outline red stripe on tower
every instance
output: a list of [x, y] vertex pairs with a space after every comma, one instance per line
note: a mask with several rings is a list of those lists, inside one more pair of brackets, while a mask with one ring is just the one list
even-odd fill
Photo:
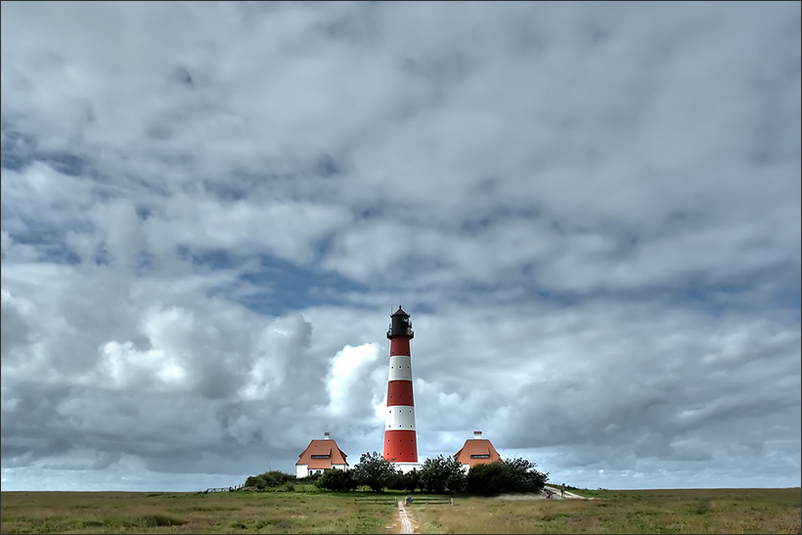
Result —
[[398, 463], [417, 463], [417, 446], [411, 365], [410, 342], [414, 335], [409, 317], [400, 307], [392, 316], [387, 336], [390, 341], [390, 356], [383, 457], [388, 460]]

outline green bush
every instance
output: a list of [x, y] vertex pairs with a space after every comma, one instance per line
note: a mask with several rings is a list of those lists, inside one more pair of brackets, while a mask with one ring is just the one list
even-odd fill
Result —
[[355, 489], [357, 485], [350, 471], [345, 471], [334, 468], [335, 469], [327, 470], [316, 480], [315, 485], [320, 488], [333, 491], [351, 491]]
[[467, 489], [469, 493], [485, 495], [495, 495], [504, 492], [539, 492], [543, 489], [548, 478], [548, 474], [537, 471], [534, 463], [522, 458], [507, 460], [500, 460], [492, 463], [476, 465], [469, 470], [467, 477]]
[[322, 474], [315, 472], [317, 473], [311, 473], [304, 477], [296, 480], [297, 483], [306, 485], [309, 484], [313, 484], [313, 486]]
[[353, 468], [351, 472], [357, 486], [365, 485], [371, 488], [375, 492], [380, 492], [386, 487], [392, 484], [397, 476], [397, 472], [390, 461], [383, 458], [377, 451], [370, 453], [365, 453], [361, 455], [360, 460]]
[[277, 471], [270, 471], [254, 476], [249, 476], [245, 482], [245, 486], [254, 486], [261, 490], [272, 487], [276, 487], [296, 480], [296, 476]]
[[147, 515], [142, 517], [142, 523], [147, 527], [179, 526], [187, 523], [186, 520], [162, 513], [158, 513]]
[[455, 456], [444, 457], [438, 454], [438, 457], [426, 459], [420, 471], [419, 486], [423, 491], [440, 494], [447, 492], [460, 492], [464, 491], [466, 478], [461, 464]]
[[412, 471], [406, 473], [398, 472], [395, 478], [388, 487], [394, 490], [402, 490], [412, 492], [419, 488], [420, 476], [420, 472], [414, 468]]
[[509, 469], [509, 479], [507, 492], [539, 492], [543, 489], [548, 478], [548, 473], [540, 472], [536, 470], [536, 464], [519, 457], [519, 458], [504, 460]]
[[499, 494], [505, 491], [509, 477], [509, 469], [504, 461], [500, 460], [492, 463], [474, 465], [469, 471], [467, 475], [467, 491], [472, 494], [489, 495], [494, 495]]

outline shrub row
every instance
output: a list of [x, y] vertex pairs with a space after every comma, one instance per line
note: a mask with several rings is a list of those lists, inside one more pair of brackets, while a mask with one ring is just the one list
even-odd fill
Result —
[[350, 491], [364, 485], [377, 492], [386, 488], [410, 491], [419, 490], [434, 494], [467, 492], [473, 494], [492, 495], [508, 492], [540, 492], [548, 480], [548, 473], [539, 472], [534, 463], [522, 458], [502, 460], [487, 464], [476, 465], [466, 474], [461, 465], [454, 456], [446, 457], [440, 456], [426, 460], [419, 470], [403, 473], [396, 471], [390, 462], [382, 458], [376, 451], [371, 454], [363, 454], [358, 464], [350, 471], [328, 470], [317, 480], [316, 485], [321, 488], [334, 491]]
[[[506, 492], [540, 492], [548, 480], [548, 473], [538, 471], [535, 464], [523, 458], [506, 459], [487, 464], [476, 465], [466, 473], [455, 456], [430, 458], [425, 461], [420, 469], [405, 473], [396, 470], [390, 462], [375, 452], [362, 454], [359, 462], [351, 470], [345, 471], [336, 469], [326, 470], [322, 475], [306, 478], [320, 488], [333, 491], [346, 492], [354, 490], [361, 486], [366, 486], [377, 493], [386, 488], [411, 492], [417, 490], [434, 494], [467, 492], [473, 494], [494, 495]], [[253, 486], [262, 490], [295, 481], [296, 477], [276, 470], [247, 478], [244, 486]]]

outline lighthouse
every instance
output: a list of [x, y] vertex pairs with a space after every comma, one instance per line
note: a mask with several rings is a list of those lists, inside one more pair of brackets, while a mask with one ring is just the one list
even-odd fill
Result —
[[391, 321], [387, 335], [390, 342], [389, 376], [387, 390], [386, 417], [384, 436], [383, 457], [394, 463], [396, 468], [403, 472], [407, 472], [418, 466], [417, 446], [411, 362], [410, 341], [414, 335], [409, 315], [399, 306], [398, 310], [390, 316]]

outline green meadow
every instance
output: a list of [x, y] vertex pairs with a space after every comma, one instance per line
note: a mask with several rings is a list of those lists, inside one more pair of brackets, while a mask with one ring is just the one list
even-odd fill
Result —
[[414, 511], [415, 520], [420, 523], [420, 533], [706, 533], [800, 533], [800, 516], [802, 512], [802, 493], [799, 488], [791, 489], [721, 489], [602, 491], [578, 492], [584, 495], [597, 497], [592, 500], [510, 500], [479, 498], [456, 499], [454, 508], [421, 508]]
[[[82, 492], [1, 492], [0, 497], [0, 530], [4, 533], [400, 533], [398, 511], [394, 506], [358, 502], [355, 497], [373, 497], [373, 493], [334, 493], [315, 491], [313, 487], [297, 486], [295, 491], [275, 492], [178, 493]], [[406, 509], [418, 533], [800, 533], [802, 494], [799, 488], [787, 489], [716, 489], [605, 491], [577, 491], [593, 500], [506, 499], [455, 496], [453, 505], [408, 505]], [[388, 497], [403, 498], [404, 493], [386, 493]]]

